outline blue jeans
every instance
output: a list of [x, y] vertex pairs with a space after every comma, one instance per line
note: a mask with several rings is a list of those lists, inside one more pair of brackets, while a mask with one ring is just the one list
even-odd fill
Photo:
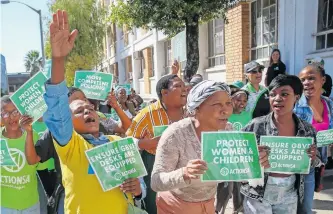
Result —
[[63, 191], [60, 196], [58, 204], [58, 208], [57, 210], [58, 214], [64, 214], [64, 204], [65, 192]]
[[244, 214], [296, 214], [297, 210], [297, 204], [298, 198], [297, 193], [294, 187], [295, 182], [296, 178], [295, 175], [291, 175], [290, 177], [284, 178], [269, 177], [266, 184], [264, 196], [262, 203], [258, 200], [247, 197], [244, 198], [243, 206], [244, 208]]
[[309, 174], [305, 176], [304, 196], [304, 200], [302, 204], [300, 205], [298, 209], [298, 213], [303, 214], [312, 214], [313, 200], [314, 196], [315, 182], [315, 172], [314, 168], [310, 168], [310, 170]]
[[38, 203], [31, 207], [24, 210], [18, 210], [2, 207], [1, 208], [1, 214], [40, 214], [40, 206], [39, 201]]
[[318, 148], [319, 151], [321, 155], [321, 159], [324, 164], [326, 164], [328, 160], [327, 154], [328, 150], [328, 146], [324, 147], [322, 147]]

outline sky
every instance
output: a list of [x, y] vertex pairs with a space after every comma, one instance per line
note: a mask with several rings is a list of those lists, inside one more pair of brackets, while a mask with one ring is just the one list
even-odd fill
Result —
[[[0, 27], [1, 31], [0, 38], [0, 53], [4, 55], [6, 60], [7, 73], [14, 73], [25, 72], [24, 59], [26, 54], [31, 50], [35, 50], [39, 51], [41, 57], [41, 45], [40, 34], [39, 15], [35, 12], [26, 6], [15, 2], [12, 2], [8, 4], [0, 4]], [[25, 3], [38, 10], [41, 10], [42, 16], [44, 36], [44, 44], [45, 42], [45, 32], [48, 32], [48, 28], [46, 19], [50, 19], [51, 16], [48, 9], [48, 0], [16, 0]]]

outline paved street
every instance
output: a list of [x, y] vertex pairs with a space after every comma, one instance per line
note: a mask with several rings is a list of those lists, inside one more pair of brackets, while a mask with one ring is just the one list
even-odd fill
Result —
[[[319, 193], [315, 193], [314, 199], [313, 214], [333, 214], [333, 170], [330, 170], [325, 172], [324, 181], [324, 190]], [[226, 214], [232, 214], [232, 201], [230, 200], [226, 210]]]

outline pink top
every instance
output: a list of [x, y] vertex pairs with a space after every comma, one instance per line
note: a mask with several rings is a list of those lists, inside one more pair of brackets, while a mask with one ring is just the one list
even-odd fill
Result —
[[328, 109], [325, 101], [322, 98], [323, 108], [324, 106], [323, 113], [323, 121], [320, 123], [314, 120], [314, 117], [312, 120], [312, 124], [314, 128], [315, 128], [317, 132], [319, 131], [328, 130], [329, 126], [329, 120]]

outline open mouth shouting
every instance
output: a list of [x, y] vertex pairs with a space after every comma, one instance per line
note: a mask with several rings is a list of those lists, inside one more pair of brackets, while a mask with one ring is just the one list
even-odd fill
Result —
[[85, 120], [86, 125], [87, 124], [91, 124], [96, 122], [96, 120], [92, 117], [87, 117]]

